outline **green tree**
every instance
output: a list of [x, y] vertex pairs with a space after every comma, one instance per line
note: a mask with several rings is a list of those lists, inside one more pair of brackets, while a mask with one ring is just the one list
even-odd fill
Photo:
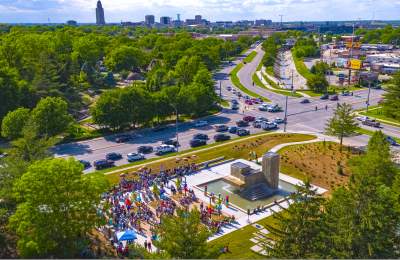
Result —
[[30, 116], [30, 110], [26, 108], [19, 108], [15, 110], [8, 113], [3, 119], [1, 129], [1, 133], [3, 137], [10, 139], [15, 139], [19, 137], [21, 137], [22, 131], [24, 127], [29, 120]]
[[325, 203], [325, 199], [318, 195], [315, 189], [313, 189], [309, 181], [306, 181], [304, 185], [297, 187], [297, 191], [290, 195], [290, 206], [279, 213], [273, 215], [276, 220], [276, 225], [268, 227], [274, 238], [275, 243], [268, 239], [264, 242], [267, 246], [266, 250], [270, 257], [279, 258], [319, 258], [322, 256], [319, 252], [324, 245], [321, 242], [321, 233], [323, 230], [323, 224], [322, 220], [323, 212], [321, 209]]
[[9, 68], [0, 63], [0, 105], [0, 122], [6, 114], [19, 106], [19, 95], [18, 95], [20, 83], [18, 78], [17, 71]]
[[400, 120], [400, 101], [399, 103], [400, 97], [400, 71], [393, 76], [392, 83], [386, 88], [386, 92], [384, 95], [384, 101], [383, 105], [384, 113], [388, 116], [398, 120]]
[[338, 106], [334, 113], [334, 115], [328, 122], [325, 130], [326, 130], [327, 134], [338, 137], [340, 141], [340, 145], [342, 146], [344, 137], [353, 134], [358, 127], [358, 124], [356, 123], [354, 115], [352, 113], [352, 107], [348, 104], [344, 103], [342, 104], [338, 104]]
[[311, 90], [318, 93], [323, 93], [327, 92], [327, 91], [329, 84], [324, 75], [318, 74], [316, 75], [314, 75], [308, 79], [306, 84], [310, 90]]
[[139, 49], [134, 47], [126, 46], [121, 46], [111, 51], [106, 57], [105, 63], [108, 68], [115, 72], [119, 72], [124, 70], [131, 71], [136, 70], [145, 64], [145, 54]]
[[161, 222], [158, 232], [160, 239], [154, 242], [155, 246], [162, 251], [165, 251], [171, 258], [194, 259], [206, 258], [212, 255], [215, 258], [215, 253], [208, 248], [207, 241], [211, 234], [209, 230], [200, 221], [200, 212], [196, 210], [186, 211], [178, 209], [176, 216], [163, 216]]
[[100, 224], [102, 220], [96, 215], [101, 193], [105, 191], [108, 185], [104, 175], [82, 175], [83, 166], [73, 159], [47, 159], [37, 162], [30, 166], [28, 170], [14, 186], [15, 195], [19, 202], [16, 212], [10, 219], [10, 226], [18, 233], [18, 249], [21, 257], [41, 257], [45, 258], [52, 257], [77, 257], [85, 245], [84, 240], [88, 231]]
[[176, 75], [178, 79], [178, 83], [185, 85], [187, 85], [191, 83], [199, 69], [204, 68], [206, 67], [204, 65], [198, 56], [194, 56], [189, 58], [190, 57], [186, 56], [182, 58], [181, 58], [176, 65], [175, 70]]
[[68, 114], [68, 104], [63, 99], [54, 97], [46, 97], [48, 98], [41, 99], [37, 105], [32, 111], [32, 118], [33, 122], [37, 125], [39, 133], [42, 135], [50, 136], [54, 136], [61, 133], [66, 130], [72, 121], [72, 117]]
[[329, 250], [329, 254], [324, 257], [333, 258], [396, 258], [400, 255], [396, 249], [400, 238], [397, 230], [400, 223], [399, 210], [397, 206], [399, 200], [398, 191], [395, 190], [396, 186], [391, 187], [399, 178], [399, 173], [391, 159], [390, 151], [384, 135], [380, 132], [376, 132], [371, 138], [369, 142], [366, 154], [352, 160], [352, 175], [348, 187], [339, 189], [333, 193], [332, 198], [327, 205], [326, 210], [326, 221], [329, 232], [327, 235], [326, 246]]
[[329, 68], [329, 65], [325, 62], [321, 61], [317, 61], [310, 69], [311, 73], [318, 75], [324, 75], [328, 72]]

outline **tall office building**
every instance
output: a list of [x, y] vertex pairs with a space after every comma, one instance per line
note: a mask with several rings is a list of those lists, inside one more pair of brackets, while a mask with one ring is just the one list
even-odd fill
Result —
[[99, 25], [105, 25], [105, 21], [104, 10], [102, 6], [101, 2], [100, 0], [97, 2], [96, 15], [96, 24]]
[[146, 15], [145, 18], [145, 25], [150, 26], [154, 25], [155, 23], [155, 16], [153, 15]]
[[170, 17], [162, 16], [164, 17], [160, 17], [160, 24], [163, 25], [170, 25], [171, 23], [171, 19]]
[[197, 24], [201, 24], [202, 22], [202, 16], [200, 15], [196, 15], [195, 18], [195, 23]]

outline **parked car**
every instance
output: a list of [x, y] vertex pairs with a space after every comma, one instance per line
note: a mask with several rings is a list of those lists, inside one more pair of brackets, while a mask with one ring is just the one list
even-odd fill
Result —
[[91, 167], [91, 163], [89, 161], [83, 160], [79, 160], [79, 161], [84, 167], [84, 169], [87, 169]]
[[254, 104], [258, 104], [262, 103], [262, 100], [259, 98], [252, 98], [251, 100]]
[[263, 123], [264, 122], [266, 121], [260, 120], [255, 120], [253, 123], [253, 127], [256, 128], [261, 128]]
[[214, 136], [214, 140], [217, 142], [229, 140], [232, 138], [228, 135], [224, 134], [218, 134]]
[[282, 109], [279, 105], [275, 104], [276, 105], [272, 105], [267, 108], [267, 111], [270, 112], [274, 113], [282, 111]]
[[132, 138], [130, 135], [119, 135], [121, 136], [117, 136], [115, 140], [116, 140], [117, 143], [122, 143], [130, 141]]
[[224, 132], [228, 131], [228, 126], [224, 125], [217, 125], [216, 127], [215, 125], [216, 132]]
[[310, 100], [308, 99], [303, 99], [303, 101], [302, 99], [300, 103], [302, 104], [306, 104], [310, 103]]
[[162, 144], [168, 145], [172, 145], [176, 147], [180, 145], [178, 141], [175, 139], [168, 139], [170, 140], [162, 141]]
[[331, 95], [329, 99], [332, 101], [338, 101], [339, 99], [338, 95], [332, 95], [332, 97]]
[[264, 121], [268, 121], [269, 120], [265, 117], [257, 117], [256, 120]]
[[106, 154], [106, 160], [110, 160], [115, 161], [122, 159], [122, 155], [119, 153], [118, 153], [113, 152], [111, 153]]
[[285, 122], [285, 120], [281, 118], [277, 117], [276, 117], [273, 122], [277, 124], [281, 124]]
[[363, 120], [362, 123], [364, 125], [373, 127], [378, 128], [380, 127], [380, 122], [375, 121], [377, 120], [366, 118], [368, 119]]
[[199, 120], [201, 121], [197, 121], [195, 124], [195, 127], [203, 127], [208, 125], [208, 122], [203, 120]]
[[137, 153], [148, 154], [153, 152], [153, 147], [151, 146], [139, 146], [137, 150], [139, 152]]
[[238, 136], [245, 136], [250, 135], [250, 131], [246, 129], [238, 129], [236, 133]]
[[231, 102], [233, 104], [239, 104], [239, 103], [236, 99], [232, 99]]
[[320, 97], [321, 100], [325, 100], [329, 99], [329, 95], [327, 94], [325, 94]]
[[234, 134], [237, 132], [238, 127], [234, 126], [232, 126], [228, 128], [228, 132]]
[[353, 95], [352, 92], [347, 91], [343, 91], [341, 95], [344, 96], [349, 96]]
[[397, 146], [398, 144], [396, 140], [392, 137], [390, 136], [386, 136], [386, 139], [389, 144], [393, 146]]
[[237, 122], [236, 120], [236, 125], [239, 127], [245, 127], [249, 126], [249, 122], [242, 120], [238, 120]]
[[229, 92], [230, 90], [231, 92], [232, 88], [231, 86], [227, 86], [226, 90], [227, 89]]
[[369, 117], [365, 116], [360, 116], [356, 117], [357, 120], [362, 122], [363, 121], [369, 119]]
[[245, 116], [244, 118], [243, 116], [243, 121], [250, 122], [251, 122], [255, 121], [255, 117], [253, 116]]
[[248, 105], [253, 105], [253, 102], [250, 100], [245, 100], [245, 104]]
[[145, 156], [143, 154], [139, 153], [129, 153], [128, 155], [127, 153], [127, 158], [128, 162], [132, 162], [141, 160], [145, 159]]
[[163, 155], [169, 153], [176, 152], [176, 147], [172, 145], [161, 145], [156, 148], [156, 155]]
[[96, 170], [99, 170], [107, 168], [113, 167], [115, 166], [114, 161], [110, 160], [100, 159], [102, 160], [98, 160], [93, 163], [94, 166]]
[[268, 109], [269, 105], [265, 104], [261, 104], [263, 105], [258, 106], [258, 109], [261, 111], [268, 111]]
[[193, 139], [208, 140], [209, 140], [209, 139], [208, 135], [200, 133], [193, 135]]
[[278, 128], [278, 125], [276, 123], [272, 122], [264, 122], [262, 126], [262, 129], [265, 130], [273, 130]]
[[203, 139], [192, 139], [190, 142], [190, 146], [193, 147], [197, 147], [202, 146], [207, 144], [207, 141]]

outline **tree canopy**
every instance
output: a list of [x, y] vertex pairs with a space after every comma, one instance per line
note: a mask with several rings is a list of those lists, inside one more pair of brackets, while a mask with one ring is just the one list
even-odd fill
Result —
[[28, 168], [27, 172], [14, 185], [15, 196], [19, 202], [16, 212], [10, 219], [10, 226], [14, 228], [19, 238], [17, 246], [21, 256], [26, 257], [76, 257], [85, 245], [84, 240], [86, 233], [102, 221], [97, 214], [97, 206], [100, 201], [100, 195], [107, 187], [107, 183], [103, 175], [89, 176], [82, 175], [83, 167], [80, 163], [72, 159], [47, 159], [36, 162]]

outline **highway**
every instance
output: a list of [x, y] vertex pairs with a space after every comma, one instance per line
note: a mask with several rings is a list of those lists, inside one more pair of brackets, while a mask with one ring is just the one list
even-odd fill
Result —
[[[95, 160], [104, 159], [106, 154], [112, 152], [117, 152], [123, 154], [123, 160], [116, 161], [116, 165], [122, 165], [127, 164], [126, 155], [131, 152], [136, 152], [138, 147], [142, 145], [149, 145], [155, 147], [161, 144], [162, 141], [175, 138], [175, 125], [170, 125], [166, 130], [159, 132], [155, 132], [150, 129], [143, 129], [130, 132], [134, 137], [131, 142], [123, 143], [115, 143], [116, 135], [112, 135], [85, 141], [59, 145], [54, 148], [53, 151], [56, 157], [68, 157], [73, 156], [78, 159], [90, 161], [92, 164]], [[288, 121], [287, 130], [295, 132], [302, 131], [323, 133], [327, 120], [333, 115], [333, 110], [337, 105], [338, 101], [321, 100], [318, 98], [310, 98], [310, 104], [300, 104], [301, 98], [288, 97]], [[189, 142], [194, 134], [199, 133], [204, 133], [209, 135], [210, 139], [208, 143], [214, 142], [212, 138], [216, 133], [213, 127], [218, 124], [226, 124], [230, 126], [235, 125], [235, 121], [242, 119], [244, 115], [251, 115], [257, 117], [261, 116], [270, 119], [277, 117], [284, 118], [284, 112], [274, 113], [262, 112], [257, 109], [257, 105], [249, 106], [244, 104], [243, 100], [239, 100], [241, 108], [237, 111], [233, 111], [229, 109], [223, 109], [220, 113], [200, 119], [209, 121], [209, 126], [198, 128], [194, 127], [194, 122], [187, 122], [178, 124], [180, 151], [190, 149]], [[245, 87], [258, 94], [268, 98], [274, 103], [278, 104], [284, 108], [286, 97], [253, 85], [252, 76], [263, 56], [263, 52], [260, 46], [255, 48], [258, 53], [252, 62], [245, 64], [238, 74], [240, 81]], [[234, 87], [230, 79], [229, 74], [234, 67], [243, 59], [244, 56], [239, 58], [231, 64], [225, 64], [214, 76], [216, 87], [216, 93], [221, 93], [224, 100], [239, 99], [232, 92], [227, 90], [228, 85]], [[364, 108], [367, 94], [366, 89], [355, 92], [354, 96], [340, 97], [340, 102], [345, 102], [351, 104], [356, 109]], [[354, 145], [365, 145], [368, 140], [368, 136], [355, 136], [357, 137], [346, 138], [344, 142]], [[400, 133], [399, 128], [387, 125], [383, 125], [383, 131], [387, 134], [398, 137], [400, 137]], [[370, 98], [372, 105], [376, 104], [381, 98], [383, 90], [372, 90]], [[249, 126], [248, 128], [252, 134], [264, 131]], [[145, 156], [151, 158], [157, 156], [153, 153]], [[93, 167], [86, 170], [85, 172], [90, 172], [94, 171]], [[284, 126], [280, 125], [280, 132]], [[371, 130], [376, 130], [368, 127], [364, 127]], [[220, 91], [219, 87], [220, 83], [222, 87]], [[250, 49], [247, 54], [254, 50]], [[231, 134], [232, 138], [237, 137]], [[314, 107], [318, 108], [317, 112]]]

